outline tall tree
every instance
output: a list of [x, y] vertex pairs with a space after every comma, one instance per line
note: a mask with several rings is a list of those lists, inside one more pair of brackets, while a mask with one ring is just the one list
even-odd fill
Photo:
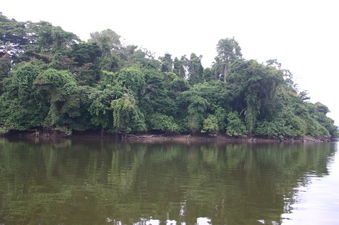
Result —
[[58, 53], [70, 50], [71, 45], [75, 43], [80, 40], [76, 35], [70, 32], [64, 31], [61, 27], [55, 26], [48, 22], [44, 21], [39, 21], [41, 22], [35, 23], [27, 22], [26, 26], [28, 32], [27, 37], [30, 41], [30, 50], [31, 54], [38, 53], [46, 54], [52, 56], [57, 53]]
[[90, 34], [91, 38], [91, 40], [97, 43], [100, 48], [102, 52], [102, 56], [100, 66], [101, 69], [109, 71], [115, 71], [118, 69], [119, 65], [119, 50], [120, 50], [122, 46], [120, 40], [120, 36], [115, 32], [109, 29], [99, 32], [95, 32]]
[[188, 65], [188, 80], [191, 86], [192, 85], [199, 83], [201, 83], [204, 81], [203, 77], [203, 73], [204, 69], [201, 63], [201, 60], [202, 56], [199, 56], [199, 57], [194, 53], [192, 53], [189, 60]]
[[236, 60], [242, 58], [241, 49], [238, 43], [234, 38], [230, 39], [231, 38], [225, 38], [227, 39], [222, 39], [218, 42], [216, 50], [217, 50], [218, 56], [216, 57], [216, 61], [214, 67], [215, 67], [215, 71], [217, 74], [217, 76], [222, 77], [224, 82], [226, 83], [227, 82], [227, 78], [229, 71], [230, 65]]
[[181, 78], [185, 78], [186, 74], [185, 67], [184, 68], [184, 63], [181, 59], [180, 61], [176, 56], [173, 63], [173, 71], [177, 76]]
[[120, 36], [115, 32], [110, 29], [107, 29], [100, 32], [95, 32], [90, 34], [91, 39], [98, 44], [100, 48], [103, 52], [107, 52], [112, 50], [113, 49], [118, 49], [121, 47]]
[[273, 117], [277, 115], [282, 106], [276, 99], [278, 88], [284, 81], [283, 71], [270, 66], [265, 66], [254, 60], [247, 61], [242, 59], [236, 61], [232, 66], [229, 77], [229, 82], [233, 87], [237, 96], [236, 101], [240, 101], [245, 103], [245, 110], [243, 111], [246, 117], [247, 127], [250, 135], [254, 130], [255, 126], [260, 114], [260, 118], [263, 122], [264, 120], [271, 121]]
[[166, 53], [164, 57], [159, 57], [159, 59], [161, 62], [161, 71], [164, 72], [172, 72], [173, 70], [173, 61], [170, 54]]
[[99, 66], [101, 54], [102, 53], [98, 46], [96, 42], [84, 42], [73, 45], [70, 54], [76, 64], [76, 68], [75, 68], [73, 73], [79, 84], [84, 85], [94, 85], [100, 78], [100, 70]]
[[18, 22], [14, 19], [9, 19], [0, 12], [0, 57], [2, 57], [7, 54], [8, 55], [9, 55], [12, 61], [16, 62], [20, 61], [18, 59], [19, 55], [25, 51], [27, 46], [30, 42], [31, 41], [27, 38], [27, 34], [28, 30], [26, 28], [26, 23], [24, 22]]

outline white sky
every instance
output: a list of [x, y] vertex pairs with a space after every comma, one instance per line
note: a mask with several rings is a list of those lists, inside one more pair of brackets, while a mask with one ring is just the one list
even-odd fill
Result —
[[123, 37], [128, 44], [134, 44], [149, 50], [160, 56], [167, 52], [172, 54], [172, 58], [184, 55], [189, 56], [192, 52], [204, 56], [202, 60], [204, 67], [209, 67], [216, 55], [215, 48], [219, 39], [235, 37], [242, 49], [243, 57], [247, 59], [255, 59], [260, 62], [264, 62], [269, 59], [278, 59], [283, 68], [291, 71], [300, 90], [307, 90], [312, 102], [319, 101], [328, 106], [331, 111], [330, 117], [339, 125], [339, 104], [337, 104], [337, 90], [339, 79], [339, 73], [336, 67], [339, 61], [338, 55], [339, 51], [339, 0], [211, 0], [207, 1], [191, 0], [110, 0], [83, 1], [75, 0], [44, 1], [40, 0], [18, 0], [14, 1], [2, 1], [0, 11], [9, 18], [14, 18], [18, 21], [30, 20], [36, 22], [42, 20], [50, 22], [54, 25], [76, 34], [84, 41], [88, 40], [91, 32], [111, 29]]

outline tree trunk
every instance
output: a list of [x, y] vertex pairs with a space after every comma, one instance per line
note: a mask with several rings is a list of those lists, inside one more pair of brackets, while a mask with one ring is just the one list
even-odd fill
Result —
[[228, 63], [226, 63], [224, 69], [223, 73], [224, 77], [224, 82], [227, 83], [227, 80], [226, 80], [228, 73]]

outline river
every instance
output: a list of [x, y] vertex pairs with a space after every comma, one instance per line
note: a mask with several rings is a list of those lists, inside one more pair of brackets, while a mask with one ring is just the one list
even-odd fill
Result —
[[294, 224], [339, 224], [339, 191], [339, 157], [337, 153], [338, 143], [259, 144], [193, 143], [132, 143], [109, 140], [58, 139], [54, 140], [24, 139], [4, 139], [0, 140], [0, 225], [19, 224], [71, 224], [158, 225], [183, 225]]

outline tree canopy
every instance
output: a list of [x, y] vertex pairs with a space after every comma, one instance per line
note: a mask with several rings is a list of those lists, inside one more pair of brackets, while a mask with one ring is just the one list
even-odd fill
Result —
[[70, 134], [74, 131], [95, 131], [119, 133], [130, 133], [142, 131], [152, 132], [203, 133], [211, 135], [222, 134], [229, 136], [264, 136], [280, 138], [302, 136], [322, 137], [327, 138], [338, 137], [338, 130], [333, 120], [326, 115], [330, 110], [323, 104], [310, 102], [306, 92], [297, 89], [290, 71], [283, 69], [281, 64], [275, 59], [270, 59], [263, 63], [242, 58], [240, 44], [233, 38], [222, 38], [216, 45], [217, 54], [211, 68], [204, 68], [201, 62], [202, 56], [192, 52], [188, 57], [184, 56], [172, 58], [170, 52], [157, 58], [150, 51], [134, 45], [123, 45], [117, 33], [109, 29], [92, 33], [89, 41], [81, 41], [76, 35], [48, 22], [19, 22], [0, 14], [0, 126], [2, 131], [46, 128], [60, 130]]

